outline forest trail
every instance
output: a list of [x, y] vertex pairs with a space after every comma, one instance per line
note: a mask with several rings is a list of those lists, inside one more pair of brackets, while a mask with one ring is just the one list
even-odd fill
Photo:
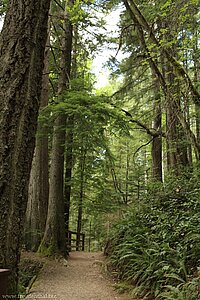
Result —
[[119, 295], [114, 289], [112, 280], [110, 280], [101, 272], [101, 266], [104, 258], [102, 253], [73, 252], [72, 251], [65, 267], [61, 262], [51, 261], [47, 261], [42, 270], [38, 278], [34, 284], [30, 292], [25, 299], [44, 299], [67, 300], [130, 300], [129, 296], [125, 295]]

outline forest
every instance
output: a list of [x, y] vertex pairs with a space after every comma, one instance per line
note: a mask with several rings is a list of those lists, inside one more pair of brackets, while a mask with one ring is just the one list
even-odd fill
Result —
[[[6, 295], [11, 295], [13, 299], [18, 299], [22, 289], [19, 279], [20, 256], [22, 252], [35, 252], [44, 257], [69, 257], [71, 251], [104, 252], [108, 265], [109, 272], [114, 273], [117, 280], [116, 288], [120, 291], [128, 291], [135, 299], [158, 300], [200, 300], [200, 110], [200, 13], [198, 0], [27, 0], [1, 0], [0, 5], [0, 19], [3, 24], [0, 36], [0, 246], [0, 270], [9, 269]], [[108, 19], [116, 18], [114, 25], [109, 25]], [[100, 82], [104, 76], [105, 84]], [[104, 56], [103, 68], [101, 60]]]

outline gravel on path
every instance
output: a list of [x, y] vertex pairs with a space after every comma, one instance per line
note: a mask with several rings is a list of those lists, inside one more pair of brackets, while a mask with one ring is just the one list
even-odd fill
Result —
[[38, 299], [71, 300], [130, 300], [129, 296], [125, 295], [120, 295], [114, 290], [112, 281], [105, 277], [101, 271], [101, 267], [103, 259], [102, 253], [73, 252], [72, 251], [68, 260], [64, 264], [56, 261], [48, 261], [43, 268], [38, 278], [32, 288], [26, 299]]

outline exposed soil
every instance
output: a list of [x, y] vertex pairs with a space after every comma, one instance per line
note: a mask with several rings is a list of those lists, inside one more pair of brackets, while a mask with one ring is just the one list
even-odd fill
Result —
[[104, 259], [102, 253], [74, 252], [70, 254], [68, 261], [63, 260], [59, 262], [54, 260], [47, 260], [38, 278], [34, 284], [30, 292], [25, 299], [45, 299], [68, 300], [128, 300], [130, 299], [128, 295], [120, 295], [114, 290], [113, 286], [114, 282], [105, 275], [102, 271], [102, 264]]

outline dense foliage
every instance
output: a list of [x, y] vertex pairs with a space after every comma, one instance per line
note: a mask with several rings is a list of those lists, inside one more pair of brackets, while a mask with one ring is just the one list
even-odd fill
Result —
[[150, 295], [162, 299], [177, 299], [194, 300], [199, 298], [200, 292], [199, 269], [200, 256], [199, 252], [200, 234], [199, 236], [200, 200], [199, 173], [193, 176], [171, 177], [166, 180], [165, 184], [153, 185], [148, 188], [146, 196], [140, 203], [135, 203], [124, 215], [122, 219], [114, 227], [110, 237], [110, 252], [112, 264], [118, 271], [120, 279], [127, 281], [134, 285], [133, 293], [140, 296]]

